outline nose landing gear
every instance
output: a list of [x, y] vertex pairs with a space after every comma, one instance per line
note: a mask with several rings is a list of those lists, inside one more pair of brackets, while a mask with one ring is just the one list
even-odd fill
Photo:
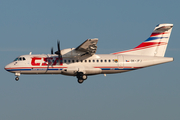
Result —
[[84, 81], [85, 80], [87, 79], [87, 75], [86, 75], [82, 72], [78, 72], [77, 75], [79, 85], [80, 83], [81, 85]]
[[15, 73], [16, 78], [15, 79], [17, 82], [19, 79], [20, 73]]
[[18, 75], [15, 79], [17, 82], [19, 79]]

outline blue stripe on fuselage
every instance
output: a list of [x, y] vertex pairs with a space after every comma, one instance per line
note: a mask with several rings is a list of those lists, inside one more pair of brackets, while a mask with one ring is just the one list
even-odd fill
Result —
[[10, 69], [6, 71], [33, 71], [46, 70], [52, 70], [50, 71], [54, 70], [58, 71], [59, 70], [63, 70], [61, 69]]
[[99, 68], [102, 70], [135, 70], [135, 68]]

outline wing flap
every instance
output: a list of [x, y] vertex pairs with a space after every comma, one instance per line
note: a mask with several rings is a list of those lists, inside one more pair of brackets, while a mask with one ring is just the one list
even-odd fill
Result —
[[95, 54], [97, 49], [97, 45], [96, 45], [98, 41], [98, 39], [96, 38], [92, 39], [88, 39], [75, 49], [76, 51], [80, 51], [85, 53], [83, 55], [82, 53], [82, 57], [84, 55], [94, 55]]

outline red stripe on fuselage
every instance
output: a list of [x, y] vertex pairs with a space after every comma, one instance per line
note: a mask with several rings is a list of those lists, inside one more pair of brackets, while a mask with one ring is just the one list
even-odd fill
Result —
[[66, 67], [13, 67], [11, 68], [5, 68], [8, 69], [31, 69], [42, 68], [46, 69], [47, 68], [68, 68]]
[[139, 68], [144, 68], [142, 67], [128, 67], [130, 66], [125, 67], [121, 67], [109, 66], [97, 66], [93, 68], [134, 68], [138, 69]]

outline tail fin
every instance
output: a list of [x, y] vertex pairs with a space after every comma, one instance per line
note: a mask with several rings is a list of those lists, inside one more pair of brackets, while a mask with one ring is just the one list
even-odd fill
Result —
[[165, 54], [165, 53], [167, 46], [170, 36], [172, 30], [173, 24], [160, 24], [156, 26], [153, 32], [149, 38], [142, 43], [136, 47], [132, 49], [120, 52], [112, 53], [113, 54], [125, 54], [138, 55], [155, 56], [159, 56], [163, 57]]

